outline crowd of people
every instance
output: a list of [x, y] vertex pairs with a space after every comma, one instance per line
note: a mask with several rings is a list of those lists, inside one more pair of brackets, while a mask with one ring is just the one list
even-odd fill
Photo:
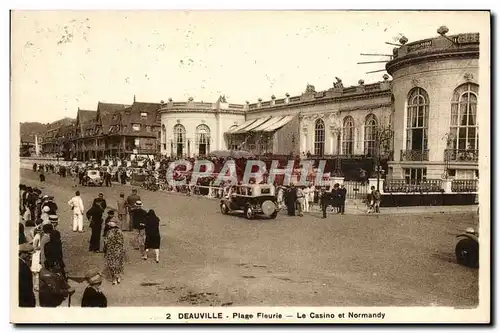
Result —
[[[104, 275], [101, 271], [107, 271], [113, 285], [119, 284], [123, 276], [126, 252], [126, 246], [123, 232], [134, 231], [135, 249], [140, 250], [141, 258], [147, 261], [149, 250], [154, 250], [155, 262], [159, 264], [160, 244], [159, 219], [153, 210], [146, 211], [136, 189], [126, 198], [122, 192], [116, 202], [116, 210], [109, 207], [102, 192], [93, 201], [90, 209], [86, 210], [79, 191], [67, 203], [72, 213], [73, 232], [85, 233], [83, 217], [88, 219], [90, 232], [89, 245], [89, 252], [104, 254], [105, 270], [93, 268], [87, 271], [83, 280], [88, 283], [82, 297], [81, 307], [107, 307], [108, 300], [100, 288]], [[19, 307], [57, 307], [67, 299], [71, 305], [71, 297], [75, 291], [70, 285], [63, 253], [61, 234], [58, 229], [59, 221], [58, 212], [59, 208], [52, 196], [35, 187], [19, 184], [19, 207], [20, 218], [19, 229]]]

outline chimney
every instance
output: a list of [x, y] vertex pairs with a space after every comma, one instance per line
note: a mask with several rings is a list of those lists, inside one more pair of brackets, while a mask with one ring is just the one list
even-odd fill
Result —
[[287, 105], [290, 101], [290, 95], [291, 94], [287, 93], [285, 95], [285, 102]]
[[272, 107], [273, 105], [274, 107], [275, 103], [276, 96], [274, 95], [271, 96], [271, 100], [270, 103]]

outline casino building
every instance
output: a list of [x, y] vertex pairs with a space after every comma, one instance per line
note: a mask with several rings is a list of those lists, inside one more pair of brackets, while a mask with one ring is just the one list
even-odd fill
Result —
[[[171, 156], [202, 156], [214, 150], [241, 149], [250, 151], [257, 155], [307, 155], [311, 157], [335, 157], [348, 158], [377, 156], [389, 158], [387, 178], [414, 180], [447, 178], [476, 179], [478, 175], [478, 126], [477, 119], [479, 39], [479, 33], [467, 33], [451, 36], [446, 35], [448, 28], [440, 27], [437, 37], [411, 42], [402, 37], [391, 58], [386, 64], [386, 73], [379, 82], [366, 84], [361, 79], [356, 86], [345, 87], [339, 78], [326, 90], [316, 90], [313, 85], [307, 85], [302, 95], [294, 96], [286, 95], [280, 98], [273, 95], [268, 100], [259, 99], [256, 103], [230, 104], [222, 96], [216, 103], [196, 102], [191, 98], [185, 102], [175, 102], [171, 100], [161, 106], [159, 112], [161, 119], [161, 154]], [[380, 133], [391, 133], [390, 138], [382, 138]]]

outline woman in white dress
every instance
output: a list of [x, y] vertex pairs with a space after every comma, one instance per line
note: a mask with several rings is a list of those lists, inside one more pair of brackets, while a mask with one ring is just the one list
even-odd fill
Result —
[[41, 248], [42, 228], [42, 224], [39, 224], [33, 229], [34, 233], [33, 241], [34, 252], [32, 256], [31, 265], [31, 270], [33, 274], [33, 282], [34, 290], [38, 292], [39, 282], [39, 273], [42, 267], [40, 262], [41, 252]]
[[280, 209], [284, 207], [284, 191], [282, 186], [278, 187], [277, 199], [278, 205]]

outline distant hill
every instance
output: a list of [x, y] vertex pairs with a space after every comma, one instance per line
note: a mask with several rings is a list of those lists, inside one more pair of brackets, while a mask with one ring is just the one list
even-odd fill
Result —
[[34, 142], [35, 140], [35, 135], [38, 135], [39, 137], [44, 133], [45, 133], [47, 129], [49, 124], [44, 124], [37, 122], [27, 122], [23, 123], [20, 123], [20, 133], [21, 141], [24, 142]]
[[67, 117], [62, 119], [55, 121], [51, 123], [44, 124], [37, 122], [28, 122], [20, 123], [20, 136], [22, 142], [33, 142], [34, 144], [35, 139], [35, 135], [38, 135], [39, 139], [50, 129], [68, 125], [76, 120]]

